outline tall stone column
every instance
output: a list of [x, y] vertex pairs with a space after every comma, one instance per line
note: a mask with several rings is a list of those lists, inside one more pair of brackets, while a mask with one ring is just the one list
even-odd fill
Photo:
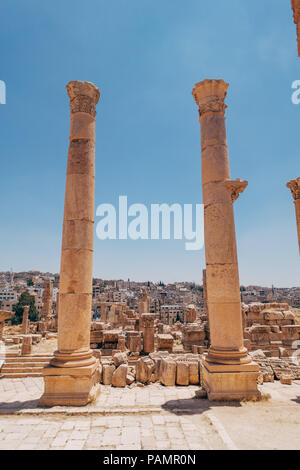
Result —
[[148, 353], [154, 352], [154, 321], [156, 317], [156, 315], [154, 314], [148, 313], [144, 313], [142, 314], [143, 336], [143, 345], [144, 343], [143, 350], [144, 352], [150, 354]]
[[203, 298], [204, 308], [204, 312], [208, 317], [208, 312], [207, 295], [207, 288], [206, 273], [206, 269], [203, 269]]
[[205, 80], [196, 84], [193, 90], [193, 96], [199, 108], [201, 130], [202, 182], [203, 195], [207, 293], [208, 310], [211, 342], [210, 349], [203, 363], [203, 381], [210, 400], [230, 400], [247, 398], [251, 399], [259, 396], [256, 381], [259, 369], [257, 364], [253, 363], [243, 343], [243, 335], [238, 266], [233, 207], [233, 202], [248, 183], [240, 180], [230, 181], [230, 174], [225, 122], [225, 112], [226, 106], [224, 101], [227, 93], [228, 84], [221, 80]]
[[291, 190], [294, 200], [296, 215], [297, 230], [298, 236], [299, 252], [300, 254], [300, 177], [293, 180], [292, 180], [287, 183], [287, 187]]
[[92, 277], [94, 222], [95, 147], [95, 125], [96, 105], [100, 96], [100, 90], [88, 82], [72, 81], [66, 86], [70, 101], [70, 140], [67, 169], [61, 258], [58, 327], [58, 349], [55, 353], [49, 367], [44, 369], [45, 392], [40, 401], [40, 405], [84, 405], [93, 400], [99, 389], [99, 360], [95, 359], [90, 348], [90, 338], [92, 295]]
[[27, 335], [29, 332], [29, 311], [30, 307], [28, 306], [24, 306], [23, 311], [22, 325], [21, 330], [22, 334], [23, 334]]
[[52, 316], [53, 296], [53, 285], [51, 280], [50, 279], [46, 279], [45, 281], [44, 279], [44, 289], [42, 299], [43, 306], [42, 304], [41, 319], [44, 321], [48, 321]]

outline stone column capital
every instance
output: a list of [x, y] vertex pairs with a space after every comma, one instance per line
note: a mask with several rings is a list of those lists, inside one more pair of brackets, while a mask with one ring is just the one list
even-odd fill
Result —
[[224, 182], [225, 186], [229, 191], [231, 195], [232, 202], [235, 202], [238, 198], [241, 193], [245, 190], [249, 183], [245, 180], [237, 179], [235, 180], [227, 180]]
[[291, 190], [293, 197], [295, 201], [299, 199], [300, 199], [300, 177], [290, 181], [287, 183], [287, 187]]
[[291, 0], [291, 4], [293, 12], [294, 22], [297, 26], [297, 34], [298, 52], [298, 56], [300, 56], [300, 0]]
[[300, 0], [291, 0], [291, 6], [292, 6], [294, 21], [297, 25], [300, 20]]
[[96, 114], [96, 104], [98, 103], [100, 96], [100, 91], [94, 84], [90, 82], [76, 81], [70, 81], [66, 86], [67, 92], [70, 99], [70, 106], [71, 114], [82, 112], [90, 114], [94, 118]]
[[227, 107], [224, 102], [229, 84], [221, 79], [206, 79], [202, 81], [195, 84], [192, 94], [196, 102], [199, 107], [199, 112], [200, 118], [205, 115], [209, 113], [220, 113], [224, 114]]
[[146, 328], [153, 328], [154, 326], [154, 321], [157, 317], [157, 315], [152, 313], [143, 313], [142, 315], [142, 319], [143, 327]]

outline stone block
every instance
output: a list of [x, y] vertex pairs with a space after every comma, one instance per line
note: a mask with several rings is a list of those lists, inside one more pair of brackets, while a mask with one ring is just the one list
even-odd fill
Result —
[[176, 373], [176, 362], [169, 359], [162, 359], [161, 365], [160, 368], [160, 381], [163, 385], [168, 386], [173, 386], [175, 385]]
[[103, 372], [102, 370], [103, 384], [106, 385], [111, 385], [112, 381], [112, 377], [115, 370], [115, 365], [113, 364], [103, 364]]
[[123, 352], [119, 352], [114, 355], [113, 355], [112, 359], [116, 367], [120, 366], [122, 364], [127, 364], [128, 361], [127, 354]]
[[113, 373], [112, 378], [112, 386], [117, 387], [125, 387], [126, 385], [128, 368], [127, 364], [122, 363], [119, 367], [117, 367]]
[[188, 362], [177, 362], [176, 379], [176, 384], [179, 385], [185, 386], [189, 385], [189, 366]]
[[137, 361], [136, 366], [136, 379], [138, 382], [145, 383], [150, 383], [152, 375], [154, 368], [154, 361], [148, 357], [144, 358], [141, 358]]

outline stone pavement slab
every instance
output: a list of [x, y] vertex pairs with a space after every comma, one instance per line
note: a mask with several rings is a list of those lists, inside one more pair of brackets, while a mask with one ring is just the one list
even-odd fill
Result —
[[163, 449], [167, 450], [226, 449], [300, 449], [300, 381], [294, 381], [292, 385], [284, 385], [279, 382], [264, 384], [261, 388], [264, 394], [269, 393], [271, 398], [258, 402], [244, 402], [238, 403], [210, 402], [206, 399], [194, 399], [194, 394], [198, 387], [164, 387], [158, 384], [153, 384], [146, 387], [119, 389], [108, 386], [101, 386], [101, 393], [96, 403], [81, 407], [64, 407], [42, 408], [37, 407], [39, 397], [42, 393], [43, 381], [37, 377], [25, 379], [0, 379], [0, 449], [53, 449], [136, 450], [143, 449], [148, 450]]

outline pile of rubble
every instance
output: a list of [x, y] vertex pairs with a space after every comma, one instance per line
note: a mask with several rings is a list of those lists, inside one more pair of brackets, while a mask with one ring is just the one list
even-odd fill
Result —
[[293, 356], [295, 352], [295, 348], [299, 347], [300, 343], [300, 325], [296, 325], [295, 316], [287, 303], [253, 303], [249, 305], [243, 304], [243, 311], [244, 333], [245, 345], [250, 352], [261, 348], [267, 357], [275, 357], [284, 358]]
[[293, 380], [300, 380], [300, 360], [298, 363], [296, 356], [289, 358], [282, 359], [271, 357], [273, 358], [267, 358], [262, 350], [257, 350], [257, 351], [250, 353], [254, 360], [260, 367], [260, 375], [257, 381], [261, 384], [264, 382], [274, 382], [274, 380], [279, 380], [283, 383], [287, 384], [291, 384]]
[[172, 386], [179, 385], [184, 386], [200, 384], [200, 355], [188, 353], [189, 354], [170, 354], [166, 351], [151, 353], [147, 356], [140, 357], [137, 361], [132, 362], [125, 352], [119, 352], [113, 355], [112, 359], [104, 358], [101, 359], [101, 377], [100, 381], [105, 385], [111, 385], [116, 387], [135, 386], [141, 384], [146, 385], [155, 382], [159, 382], [166, 386]]

